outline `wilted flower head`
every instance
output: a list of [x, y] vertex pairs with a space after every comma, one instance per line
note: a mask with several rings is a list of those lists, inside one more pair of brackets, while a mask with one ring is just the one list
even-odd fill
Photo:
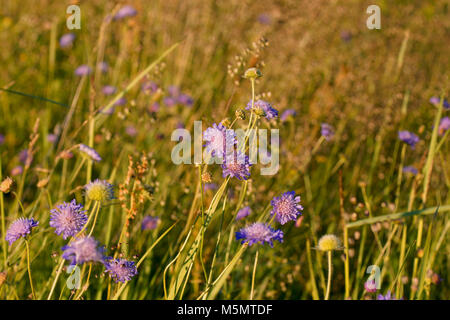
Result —
[[137, 10], [133, 7], [130, 5], [125, 5], [117, 12], [113, 19], [116, 20], [124, 19], [124, 18], [128, 17], [132, 17], [136, 15], [137, 15]]
[[86, 196], [89, 199], [94, 201], [98, 201], [102, 202], [114, 199], [114, 194], [113, 185], [109, 183], [105, 180], [101, 180], [97, 179], [95, 181], [91, 182], [84, 187]]
[[104, 258], [103, 253], [105, 249], [98, 247], [98, 242], [92, 237], [88, 237], [90, 236], [76, 239], [68, 245], [62, 247], [63, 253], [61, 257], [69, 261], [71, 265], [80, 265], [86, 262], [95, 262], [99, 261], [102, 262]]
[[250, 176], [250, 168], [251, 164], [249, 163], [249, 159], [247, 155], [238, 151], [228, 155], [224, 157], [222, 167], [223, 173], [223, 177], [229, 176], [234, 177], [240, 180], [247, 180]]
[[247, 207], [242, 208], [237, 212], [236, 216], [236, 220], [239, 220], [244, 218], [250, 215], [251, 213], [251, 208], [249, 206], [245, 206]]
[[152, 230], [157, 228], [160, 222], [160, 218], [159, 217], [145, 216], [142, 221], [141, 228], [143, 230]]
[[[434, 105], [436, 106], [440, 104], [440, 100], [441, 101], [439, 97], [437, 97], [433, 96], [435, 97], [430, 98], [429, 102]], [[450, 109], [450, 105], [448, 101], [445, 99], [443, 99], [443, 107], [446, 109]]]
[[280, 118], [280, 120], [284, 122], [290, 118], [295, 116], [296, 115], [296, 111], [293, 109], [288, 109], [286, 110], [282, 113], [282, 114]]
[[74, 71], [75, 75], [80, 76], [85, 76], [91, 74], [92, 70], [88, 65], [81, 65]]
[[109, 85], [105, 85], [102, 89], [103, 94], [107, 95], [111, 95], [115, 93], [116, 91], [116, 87]]
[[263, 223], [256, 222], [242, 229], [236, 233], [236, 240], [242, 239], [241, 243], [249, 242], [248, 243], [249, 246], [256, 243], [262, 243], [260, 244], [268, 243], [273, 248], [273, 241], [276, 240], [283, 243], [283, 232], [280, 230], [276, 230], [272, 228], [268, 225]]
[[272, 207], [271, 216], [276, 215], [275, 218], [277, 221], [283, 225], [289, 221], [295, 221], [300, 214], [301, 216], [301, 211], [303, 208], [300, 204], [300, 196], [295, 196], [295, 191], [290, 191], [292, 192], [287, 192], [283, 193], [280, 197], [274, 197], [271, 203]]
[[406, 131], [399, 131], [398, 134], [400, 140], [406, 143], [412, 147], [410, 148], [414, 148], [417, 143], [420, 140], [418, 136], [411, 132], [404, 130]]
[[441, 119], [438, 129], [439, 135], [444, 135], [446, 131], [450, 129], [450, 119], [449, 117], [445, 117]]
[[211, 152], [211, 155], [221, 157], [225, 155], [228, 150], [233, 150], [233, 146], [237, 143], [236, 136], [234, 130], [230, 129], [226, 129], [222, 124], [218, 124], [214, 123], [212, 127], [207, 128], [203, 133], [203, 138], [206, 142], [205, 145], [208, 152]]
[[74, 33], [66, 33], [60, 38], [59, 43], [61, 48], [65, 48], [71, 45], [75, 39], [75, 37], [76, 37]]
[[418, 171], [414, 166], [405, 166], [402, 171], [406, 173], [411, 173], [415, 175], [417, 175]]
[[114, 259], [110, 258], [105, 261], [104, 264], [107, 272], [115, 282], [120, 282], [124, 283], [127, 281], [131, 280], [134, 276], [138, 274], [137, 269], [133, 261], [128, 261], [124, 259]]
[[26, 238], [29, 233], [30, 235], [32, 228], [33, 228], [38, 226], [39, 222], [34, 220], [33, 218], [28, 219], [26, 218], [19, 218], [13, 222], [7, 231], [6, 234], [5, 240], [8, 241], [9, 245], [11, 245], [17, 240], [22, 237]]
[[50, 212], [52, 213], [50, 219], [50, 226], [56, 229], [55, 233], [63, 236], [63, 239], [66, 239], [71, 236], [75, 236], [79, 232], [81, 231], [87, 222], [88, 218], [81, 204], [77, 204], [75, 199], [68, 203], [64, 202], [63, 204], [57, 206], [56, 209], [52, 209]]
[[12, 183], [13, 185], [13, 181], [10, 177], [6, 177], [0, 184], [0, 192], [7, 193], [9, 193], [11, 189]]
[[322, 123], [321, 126], [321, 135], [328, 141], [332, 139], [335, 133], [334, 132], [334, 128], [330, 125], [326, 123]]
[[342, 248], [341, 242], [339, 238], [332, 234], [328, 234], [323, 236], [319, 239], [317, 249], [321, 251], [326, 251], [341, 250]]
[[100, 162], [102, 159], [99, 154], [96, 150], [84, 144], [79, 144], [79, 149], [83, 154], [87, 156], [91, 159], [97, 162]]
[[261, 100], [257, 100], [253, 105], [253, 110], [252, 109], [252, 100], [250, 100], [250, 101], [247, 105], [246, 110], [251, 110], [255, 112], [258, 113], [258, 110], [263, 111], [264, 117], [268, 120], [274, 119], [278, 117], [278, 111], [271, 106], [271, 104], [265, 101]]

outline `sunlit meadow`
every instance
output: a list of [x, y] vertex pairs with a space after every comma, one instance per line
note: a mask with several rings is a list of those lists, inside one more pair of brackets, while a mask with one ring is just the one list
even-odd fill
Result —
[[[448, 240], [450, 203], [449, 82], [450, 6], [446, 0], [424, 1], [177, 1], [173, 0], [87, 1], [32, 1], [0, 0], [0, 299], [110, 299], [258, 299], [333, 300], [449, 299], [450, 244]], [[249, 134], [253, 129], [279, 129], [279, 148], [271, 141], [263, 158], [279, 157], [279, 166], [273, 175], [260, 174], [267, 163], [248, 163], [249, 148], [236, 142], [238, 128]], [[202, 121], [203, 162], [194, 163], [186, 164], [173, 162], [174, 130], [183, 128], [194, 135], [194, 121]], [[366, 8], [373, 3], [381, 8], [381, 29], [368, 29]], [[67, 29], [67, 6], [74, 4], [80, 8], [80, 29]], [[206, 160], [229, 153], [243, 160], [237, 163], [208, 164]]]

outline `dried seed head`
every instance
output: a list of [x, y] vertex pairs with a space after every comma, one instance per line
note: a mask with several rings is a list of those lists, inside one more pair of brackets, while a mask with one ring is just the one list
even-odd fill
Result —
[[261, 77], [262, 77], [262, 75], [261, 71], [256, 68], [250, 68], [246, 70], [244, 74], [244, 78], [251, 79], [255, 79]]
[[0, 187], [0, 192], [7, 193], [9, 193], [13, 184], [13, 180], [9, 177], [7, 177], [1, 182]]
[[210, 173], [206, 171], [206, 172], [203, 173], [201, 177], [202, 178], [202, 182], [206, 183], [210, 183], [212, 182], [212, 178]]

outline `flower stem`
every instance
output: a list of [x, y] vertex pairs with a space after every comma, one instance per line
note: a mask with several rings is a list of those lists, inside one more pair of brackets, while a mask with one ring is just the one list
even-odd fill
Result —
[[36, 299], [35, 293], [32, 280], [31, 271], [30, 253], [28, 240], [25, 240], [26, 245], [27, 257], [27, 266], [29, 278], [30, 284], [31, 287], [33, 300], [37, 300]]
[[325, 300], [328, 300], [329, 298], [331, 282], [332, 268], [331, 258], [332, 256], [332, 252], [331, 250], [327, 252], [328, 258], [328, 275], [327, 288], [326, 293]]
[[252, 281], [251, 285], [250, 300], [253, 300], [254, 292], [254, 284], [255, 280], [256, 270], [258, 260], [258, 256], [259, 252], [257, 249], [255, 256], [255, 259], [253, 268]]

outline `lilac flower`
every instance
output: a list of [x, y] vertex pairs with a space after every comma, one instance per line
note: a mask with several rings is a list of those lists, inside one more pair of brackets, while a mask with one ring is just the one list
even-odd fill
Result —
[[420, 140], [418, 136], [411, 132], [404, 130], [406, 131], [399, 131], [398, 134], [399, 139], [404, 142], [411, 146], [411, 148], [415, 149], [414, 148], [417, 143]]
[[214, 123], [212, 127], [207, 128], [203, 133], [203, 138], [206, 142], [205, 146], [208, 152], [211, 152], [212, 157], [216, 156], [221, 157], [226, 154], [227, 150], [231, 150], [236, 143], [237, 142], [236, 137], [234, 130], [230, 129], [226, 129], [222, 124], [218, 124]]
[[91, 74], [92, 70], [88, 65], [81, 65], [74, 71], [75, 75], [80, 76], [85, 76]]
[[229, 176], [234, 177], [240, 180], [247, 180], [250, 176], [250, 165], [248, 156], [240, 152], [235, 152], [232, 154], [225, 156], [222, 166], [223, 172], [223, 177]]
[[107, 115], [112, 115], [115, 111], [115, 106], [112, 106], [107, 109], [103, 108], [102, 108], [100, 112], [101, 113]]
[[23, 167], [19, 165], [15, 167], [11, 170], [11, 175], [14, 176], [16, 176], [22, 174], [23, 170]]
[[25, 238], [31, 233], [33, 227], [37, 227], [39, 223], [40, 222], [36, 221], [32, 218], [29, 219], [25, 218], [19, 218], [13, 222], [7, 231], [6, 234], [5, 240], [8, 241], [9, 245], [12, 245], [14, 242], [22, 237]]
[[301, 216], [301, 211], [303, 208], [300, 204], [300, 196], [295, 196], [295, 191], [290, 191], [292, 192], [287, 192], [283, 193], [280, 197], [274, 197], [271, 203], [272, 207], [271, 216], [275, 215], [276, 220], [283, 225], [291, 220], [295, 221], [300, 214]]
[[238, 211], [236, 215], [236, 220], [240, 220], [250, 215], [251, 213], [251, 208], [248, 206], [246, 206]]
[[109, 258], [104, 263], [107, 273], [109, 273], [110, 277], [115, 280], [116, 284], [118, 282], [126, 283], [124, 282], [131, 280], [134, 276], [138, 274], [136, 266], [133, 261], [128, 261], [124, 259], [115, 259]]
[[273, 248], [273, 241], [276, 240], [283, 243], [283, 232], [280, 230], [276, 230], [272, 228], [268, 225], [263, 223], [256, 222], [242, 229], [236, 233], [236, 240], [242, 239], [241, 244], [248, 242], [249, 247], [250, 246], [256, 243], [262, 243], [260, 244], [268, 243]]
[[47, 135], [47, 141], [54, 144], [58, 141], [58, 135], [50, 133], [50, 134]]
[[417, 175], [418, 171], [414, 166], [406, 166], [401, 170], [405, 173], [411, 173], [415, 175]]
[[62, 246], [63, 253], [61, 257], [69, 261], [71, 265], [80, 265], [86, 262], [103, 262], [104, 258], [103, 251], [104, 253], [104, 248], [98, 247], [98, 242], [92, 237], [88, 237], [90, 236], [76, 239], [71, 243], [63, 247]]
[[376, 282], [373, 278], [372, 280], [369, 280], [364, 283], [364, 287], [367, 292], [376, 292], [377, 290], [376, 286]]
[[282, 114], [280, 118], [281, 121], [284, 122], [290, 118], [290, 117], [294, 117], [296, 115], [296, 111], [293, 109], [289, 109], [285, 110]]
[[141, 91], [146, 92], [154, 93], [155, 92], [158, 90], [158, 86], [155, 82], [151, 81], [145, 81], [147, 82], [142, 83], [141, 87]]
[[28, 160], [31, 164], [32, 159], [33, 161], [33, 156], [29, 154], [29, 153], [27, 149], [23, 149], [25, 150], [20, 151], [19, 156], [19, 161], [24, 164], [28, 163], [27, 162]]
[[85, 155], [92, 159], [93, 161], [100, 162], [102, 159], [96, 150], [84, 144], [80, 144], [79, 146], [79, 150]]
[[86, 197], [91, 200], [96, 201], [102, 202], [107, 201], [114, 199], [114, 189], [112, 184], [105, 180], [101, 180], [97, 179], [93, 181], [84, 186]]
[[163, 99], [164, 104], [169, 107], [176, 105], [176, 98], [169, 96], [168, 96]]
[[102, 89], [103, 94], [108, 95], [106, 96], [114, 94], [116, 91], [116, 87], [109, 85], [105, 85]]
[[443, 136], [445, 132], [450, 129], [450, 119], [449, 117], [445, 117], [441, 119], [438, 129], [439, 135]]
[[59, 43], [61, 48], [65, 48], [71, 46], [76, 37], [74, 33], [66, 33], [60, 38]]
[[121, 106], [126, 104], [127, 103], [127, 99], [124, 97], [122, 97], [118, 99], [113, 105], [114, 106]]
[[132, 137], [135, 137], [137, 135], [138, 131], [135, 127], [130, 125], [131, 126], [127, 126], [125, 130], [126, 134]]
[[169, 96], [176, 98], [181, 94], [179, 87], [172, 85], [170, 86], [169, 86], [167, 90], [169, 94]]
[[160, 108], [160, 104], [157, 102], [155, 102], [149, 106], [149, 109], [148, 107], [149, 112], [154, 113], [158, 112]]
[[204, 190], [206, 191], [211, 190], [216, 190], [218, 187], [216, 183], [206, 183], [204, 186]]
[[177, 98], [177, 102], [183, 105], [188, 106], [192, 106], [194, 101], [193, 101], [192, 97], [186, 94], [180, 94]]
[[2, 134], [0, 134], [0, 145], [2, 145], [3, 144], [5, 140], [5, 136]]
[[392, 295], [391, 296], [391, 292], [390, 289], [384, 297], [382, 294], [380, 294], [377, 296], [377, 300], [399, 300], [397, 299]]
[[[253, 105], [253, 110], [262, 110], [264, 113], [266, 119], [269, 120], [273, 119], [277, 117], [278, 117], [278, 111], [271, 106], [271, 104], [265, 101], [261, 100], [257, 100]], [[250, 101], [247, 105], [246, 110], [248, 110], [252, 109], [252, 100], [250, 100]]]
[[[441, 98], [433, 96], [435, 97], [430, 98], [429, 102], [434, 105], [437, 106], [440, 104], [440, 99]], [[450, 105], [449, 103], [445, 98], [443, 101], [443, 107], [446, 109], [450, 109]]]
[[113, 19], [116, 20], [120, 20], [128, 17], [132, 17], [138, 14], [135, 8], [129, 5], [127, 5], [119, 9], [119, 10], [116, 14]]
[[258, 16], [258, 22], [263, 25], [270, 25], [271, 23], [271, 17], [270, 15], [266, 13], [263, 13]]
[[328, 141], [332, 139], [335, 133], [334, 132], [334, 128], [330, 125], [326, 123], [322, 123], [321, 126], [321, 135]]
[[63, 239], [66, 239], [71, 236], [75, 236], [79, 232], [81, 231], [87, 222], [88, 218], [81, 204], [77, 204], [75, 199], [68, 203], [64, 202], [62, 205], [58, 205], [57, 208], [50, 211], [52, 214], [50, 218], [50, 226], [56, 229], [55, 232], [58, 235], [63, 235]]
[[143, 230], [151, 230], [156, 229], [160, 222], [160, 218], [159, 217], [145, 216], [142, 221], [141, 228]]

